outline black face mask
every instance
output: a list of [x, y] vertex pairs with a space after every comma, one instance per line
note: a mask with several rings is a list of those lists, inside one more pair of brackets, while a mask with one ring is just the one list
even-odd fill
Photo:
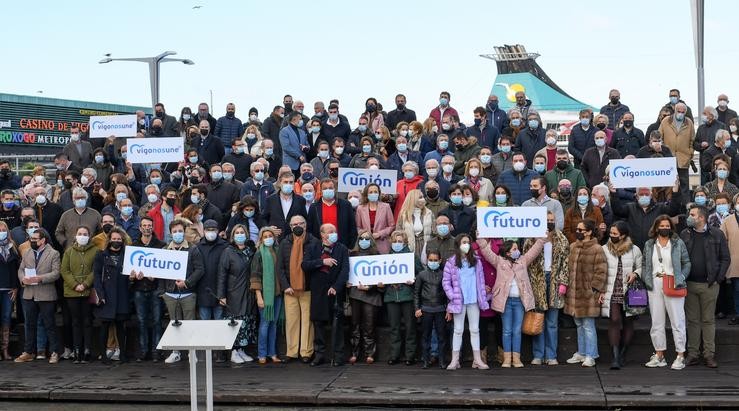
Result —
[[585, 237], [584, 233], [578, 232], [577, 233], [576, 231], [575, 236], [578, 241], [583, 241]]
[[284, 103], [284, 107], [286, 111], [291, 111], [292, 109], [292, 107], [293, 103]]
[[30, 245], [33, 250], [38, 250], [40, 246], [39, 246], [38, 242], [34, 241], [30, 241]]
[[397, 104], [397, 108], [400, 112], [401, 111], [405, 109], [405, 104]]
[[160, 126], [153, 126], [152, 129], [153, 133], [161, 133], [162, 131], [162, 127]]
[[164, 116], [164, 112], [162, 111], [157, 111], [156, 113], [156, 117], [159, 118], [163, 118]]
[[167, 198], [166, 197], [165, 202], [169, 207], [173, 207], [175, 204], [176, 199], [172, 198]]
[[207, 136], [209, 133], [209, 129], [200, 129], [200, 134], [203, 136]]
[[564, 170], [566, 169], [569, 164], [569, 162], [568, 161], [560, 160], [561, 161], [557, 161], [557, 168], [563, 171]]
[[547, 223], [547, 227], [548, 231], [552, 232], [555, 231], [555, 223]]
[[123, 244], [123, 242], [121, 241], [111, 241], [110, 244], [110, 248], [113, 250], [119, 250], [122, 248]]
[[530, 193], [532, 198], [538, 198], [539, 196], [539, 189], [530, 189]]
[[671, 237], [672, 233], [672, 230], [670, 229], [658, 229], [658, 235], [662, 237]]
[[628, 128], [632, 128], [634, 123], [633, 120], [624, 120], [623, 123], [624, 127]]
[[190, 177], [189, 180], [190, 184], [196, 185], [194, 184], [199, 184], [199, 180], [198, 177]]
[[596, 127], [601, 130], [603, 130], [607, 127], [606, 126], [604, 123], [600, 123], [596, 124]]
[[304, 228], [300, 226], [296, 226], [292, 228], [292, 232], [295, 236], [299, 237], [303, 235], [304, 233]]
[[334, 178], [338, 177], [339, 170], [337, 169], [330, 169], [329, 171], [329, 175]]
[[462, 144], [456, 144], [455, 147], [457, 150], [461, 150], [464, 149], [465, 146]]
[[72, 188], [72, 183], [69, 181], [64, 181], [63, 186], [64, 184], [64, 188], [68, 190]]
[[616, 96], [610, 98], [610, 100], [611, 104], [615, 105], [619, 103], [619, 97], [614, 97]]
[[111, 230], [112, 230], [113, 226], [112, 224], [105, 224], [102, 226], [104, 233], [108, 234]]
[[613, 244], [615, 244], [619, 243], [621, 239], [619, 238], [621, 237], [610, 236], [610, 239]]
[[434, 199], [438, 198], [439, 192], [437, 189], [429, 189], [426, 191], [428, 198], [433, 199]]
[[571, 196], [572, 193], [570, 188], [563, 188], [565, 189], [560, 189], [559, 192], [560, 196], [563, 197], [567, 198]]

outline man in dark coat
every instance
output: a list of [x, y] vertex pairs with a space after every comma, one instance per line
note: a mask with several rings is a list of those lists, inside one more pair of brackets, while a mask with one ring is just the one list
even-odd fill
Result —
[[261, 131], [262, 137], [271, 139], [274, 143], [274, 152], [277, 157], [282, 156], [282, 148], [279, 139], [279, 132], [281, 128], [282, 120], [286, 110], [281, 106], [275, 106], [270, 116], [263, 122]]
[[194, 137], [191, 141], [191, 147], [197, 151], [201, 161], [204, 161], [207, 166], [220, 163], [225, 154], [225, 150], [220, 139], [210, 134], [211, 130], [208, 121], [202, 120], [200, 123], [200, 134]]
[[311, 205], [308, 215], [308, 230], [314, 237], [320, 237], [320, 227], [325, 224], [331, 224], [338, 228], [338, 240], [350, 250], [354, 247], [357, 237], [357, 233], [355, 213], [351, 204], [346, 200], [337, 197], [336, 188], [334, 181], [328, 178], [322, 180], [320, 185], [321, 191], [321, 201]]
[[204, 261], [204, 272], [197, 284], [197, 301], [199, 317], [202, 320], [218, 320], [222, 318], [222, 308], [215, 297], [219, 262], [222, 254], [228, 245], [226, 241], [218, 236], [218, 223], [213, 220], [207, 220], [204, 224], [204, 235], [197, 246], [201, 253]]
[[315, 356], [310, 366], [317, 366], [325, 362], [327, 347], [325, 335], [326, 327], [330, 325], [332, 332], [333, 359], [332, 366], [343, 366], [344, 348], [343, 321], [343, 304], [345, 297], [345, 288], [349, 273], [349, 253], [347, 248], [339, 242], [336, 227], [331, 224], [325, 224], [319, 228], [321, 241], [316, 243], [307, 250], [301, 265], [304, 271], [308, 274], [311, 294], [310, 316], [314, 326], [314, 342]]
[[178, 136], [177, 125], [177, 119], [173, 116], [167, 115], [163, 103], [157, 103], [154, 108], [155, 114], [155, 119], [161, 119], [162, 123], [162, 136], [167, 137]]
[[[280, 189], [278, 193], [273, 194], [266, 199], [266, 203], [263, 210], [263, 216], [268, 226], [276, 227], [279, 237], [281, 242], [290, 231], [289, 222], [294, 215], [302, 215], [307, 221], [307, 216], [304, 197], [296, 195], [293, 191], [295, 179], [292, 173], [288, 172], [284, 172], [279, 177], [278, 181]], [[284, 213], [283, 203], [287, 208], [287, 214]]]

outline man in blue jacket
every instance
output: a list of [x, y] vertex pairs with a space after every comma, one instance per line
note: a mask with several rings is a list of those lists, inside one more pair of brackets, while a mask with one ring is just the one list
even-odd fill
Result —
[[[519, 133], [516, 139], [515, 150], [524, 154], [525, 158], [528, 163], [533, 163], [533, 159], [537, 152], [546, 146], [546, 131], [542, 126], [542, 122], [538, 113], [532, 110], [530, 110], [527, 116], [527, 127]], [[528, 191], [528, 184], [526, 189]]]
[[231, 145], [233, 139], [242, 135], [243, 131], [243, 126], [241, 120], [235, 116], [235, 105], [232, 103], [228, 103], [226, 109], [226, 115], [217, 119], [214, 135], [220, 139], [225, 149], [225, 154], [230, 154], [232, 150]]
[[474, 108], [474, 125], [467, 128], [465, 132], [468, 137], [473, 136], [477, 138], [478, 144], [482, 147], [487, 147], [492, 149], [494, 153], [497, 151], [498, 140], [500, 136], [500, 131], [489, 122], [488, 114], [485, 108], [481, 107]]
[[616, 88], [609, 91], [609, 103], [600, 108], [600, 113], [608, 116], [608, 128], [612, 130], [616, 129], [619, 121], [624, 114], [630, 111], [629, 107], [620, 103], [620, 92]]
[[486, 107], [487, 113], [487, 117], [489, 124], [497, 129], [501, 133], [508, 123], [508, 117], [506, 111], [499, 108], [499, 100], [498, 96], [493, 94], [488, 97], [487, 105]]
[[300, 175], [299, 171], [300, 165], [306, 162], [306, 152], [309, 147], [306, 133], [303, 129], [303, 121], [300, 112], [294, 111], [288, 115], [288, 126], [282, 128], [279, 133], [280, 144], [283, 150], [282, 163], [290, 168], [297, 179]]
[[592, 124], [592, 112], [588, 109], [584, 109], [579, 112], [580, 123], [572, 127], [568, 141], [568, 152], [573, 155], [575, 167], [579, 169], [585, 151], [589, 148], [595, 146], [594, 140], [594, 136], [597, 129]]
[[513, 168], [505, 171], [501, 174], [498, 180], [498, 185], [504, 185], [510, 189], [512, 200], [515, 205], [519, 206], [525, 201], [531, 198], [530, 184], [532, 179], [540, 174], [526, 167], [527, 161], [523, 153], [517, 152], [512, 155]]

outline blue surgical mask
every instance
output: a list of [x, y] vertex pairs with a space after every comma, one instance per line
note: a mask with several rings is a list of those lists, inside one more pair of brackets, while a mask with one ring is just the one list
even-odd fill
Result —
[[440, 267], [440, 261], [428, 261], [428, 268], [433, 271], [435, 271], [439, 269]]
[[391, 246], [392, 250], [397, 253], [402, 251], [404, 247], [404, 243], [400, 242], [393, 242]]
[[[303, 194], [303, 197], [306, 201], [311, 202], [315, 199], [315, 193], [313, 192], [307, 192]], [[325, 190], [324, 192], [324, 197], [325, 195]]]
[[301, 119], [298, 123], [297, 127], [300, 128], [302, 128], [304, 125], [304, 121]]
[[590, 119], [588, 118], [584, 118], [580, 119], [580, 124], [583, 126], [588, 126], [590, 123]]
[[274, 237], [268, 237], [263, 240], [263, 244], [268, 247], [272, 247], [274, 245], [275, 241]]
[[234, 175], [233, 173], [228, 172], [224, 172], [223, 175], [224, 180], [229, 181], [231, 181], [233, 179]]
[[324, 189], [322, 192], [322, 196], [328, 200], [330, 200], [334, 199], [335, 195], [335, 191], [332, 189]]
[[534, 129], [538, 127], [539, 125], [539, 121], [535, 119], [532, 119], [528, 121], [528, 124], [529, 128]]
[[541, 174], [544, 173], [546, 168], [544, 164], [534, 164], [534, 170], [539, 173]]
[[95, 162], [98, 164], [102, 164], [104, 161], [104, 156], [100, 155], [96, 155], [95, 158]]
[[25, 230], [27, 231], [26, 232], [29, 237], [34, 233], [35, 233], [37, 229], [35, 228], [29, 228]]
[[189, 156], [189, 161], [194, 164], [198, 162], [199, 158], [196, 156], [191, 156], [190, 158]]
[[404, 173], [404, 177], [409, 180], [415, 177], [415, 173], [412, 171], [407, 171], [405, 172]]
[[507, 146], [499, 146], [499, 151], [501, 151], [503, 153], [510, 153], [511, 149], [511, 146], [509, 145], [505, 145]]
[[328, 240], [331, 244], [335, 244], [338, 240], [338, 234], [334, 232], [335, 233], [330, 233], [328, 236]]
[[77, 199], [79, 200], [74, 200], [74, 204], [76, 208], [85, 208], [87, 203], [87, 200], [85, 199]]
[[274, 152], [274, 149], [272, 148], [268, 148], [264, 150], [265, 155], [268, 156], [272, 156]]
[[124, 160], [128, 159], [127, 158], [127, 152], [121, 152], [121, 158]]
[[595, 139], [595, 145], [598, 147], [604, 147], [605, 145], [605, 140], [600, 138], [596, 138], [598, 139]]
[[126, 216], [131, 216], [133, 213], [133, 207], [129, 206], [124, 206], [126, 207], [122, 207], [121, 210], [122, 214]]
[[191, 195], [191, 199], [190, 197], [191, 203], [195, 204], [199, 204], [200, 200], [200, 199], [199, 195]]
[[160, 177], [152, 177], [150, 180], [152, 184], [158, 185], [161, 184], [162, 180]]
[[453, 195], [449, 197], [453, 205], [461, 205], [463, 200], [463, 197], [460, 195]]
[[439, 101], [441, 106], [447, 106], [449, 102], [450, 101], [446, 98], [440, 98]]
[[724, 149], [727, 149], [731, 147], [732, 141], [730, 138], [729, 140], [725, 140], [724, 145]]
[[496, 194], [495, 197], [496, 203], [499, 204], [505, 204], [507, 201], [507, 195], [505, 194]]
[[282, 193], [286, 194], [290, 194], [293, 192], [293, 188], [294, 188], [292, 184], [283, 184], [281, 187], [281, 189]]
[[726, 179], [728, 176], [728, 171], [726, 170], [721, 169], [716, 171], [716, 174], [719, 179]]
[[260, 181], [264, 179], [264, 172], [262, 171], [258, 171], [260, 172], [256, 172], [254, 178], [258, 181]]
[[171, 236], [173, 241], [178, 244], [182, 243], [184, 240], [184, 232], [175, 232], [177, 233], [172, 233]]
[[116, 194], [116, 199], [118, 202], [123, 201], [123, 200], [128, 198], [126, 193], [124, 192], [120, 192]]
[[403, 143], [401, 143], [396, 145], [398, 151], [402, 153], [407, 151], [407, 144]]
[[244, 209], [243, 214], [246, 218], [253, 218], [255, 214], [255, 211], [253, 210], [245, 210]]
[[379, 194], [377, 193], [369, 193], [368, 196], [368, 200], [371, 202], [377, 202], [379, 199]]
[[223, 177], [223, 176], [222, 172], [218, 171], [216, 171], [212, 173], [211, 176], [214, 181], [218, 181], [222, 179]]
[[371, 245], [371, 240], [369, 239], [360, 239], [358, 242], [360, 248], [364, 250], [368, 249]]
[[0, 241], [4, 241], [6, 240], [8, 236], [8, 232], [6, 231], [0, 231]]
[[510, 123], [513, 127], [520, 127], [521, 123], [521, 119], [516, 118], [511, 120]]
[[439, 141], [438, 145], [440, 149], [444, 150], [448, 149], [449, 143], [448, 141], [442, 140], [444, 141]]
[[236, 244], [244, 244], [246, 240], [246, 234], [244, 233], [236, 233], [238, 234], [234, 234], [234, 240]]
[[721, 215], [727, 215], [729, 211], [729, 205], [727, 204], [720, 204], [716, 206], [716, 211]]
[[372, 149], [373, 148], [369, 145], [363, 145], [362, 148], [363, 153], [370, 153]]
[[648, 206], [651, 202], [651, 196], [647, 195], [648, 196], [639, 196], [638, 199], [638, 204], [643, 207], [644, 207]]
[[449, 226], [450, 225], [445, 224], [441, 224], [437, 226], [437, 231], [440, 236], [444, 236], [448, 235], [450, 231]]
[[669, 99], [671, 104], [674, 105], [678, 103], [679, 102], [679, 98], [675, 96], [670, 96]]
[[358, 126], [358, 130], [362, 133], [366, 132], [368, 128], [366, 124], [361, 124]]
[[514, 260], [516, 260], [520, 258], [521, 254], [520, 250], [515, 250], [511, 251], [511, 258]]
[[589, 200], [589, 196], [587, 195], [578, 195], [577, 200], [578, 204], [583, 205], [583, 206], [587, 204]]
[[321, 127], [319, 126], [315, 126], [311, 127], [311, 132], [314, 133], [320, 133], [320, 131]]
[[705, 205], [707, 201], [707, 198], [704, 196], [696, 196], [695, 199], [695, 203], [702, 206], [703, 205]]
[[492, 156], [487, 154], [483, 155], [480, 155], [480, 161], [484, 164], [490, 164], [491, 162]]
[[676, 120], [679, 121], [683, 121], [685, 117], [685, 114], [683, 113], [676, 113], [675, 116]]

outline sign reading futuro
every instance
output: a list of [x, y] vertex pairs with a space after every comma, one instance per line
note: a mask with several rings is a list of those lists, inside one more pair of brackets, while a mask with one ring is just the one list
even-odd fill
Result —
[[134, 164], [139, 163], [155, 163], [178, 162], [184, 160], [184, 142], [182, 137], [170, 137], [166, 138], [152, 137], [147, 138], [130, 138], [126, 140], [128, 153], [126, 160]]
[[408, 281], [413, 281], [415, 277], [415, 258], [413, 253], [395, 254], [353, 257], [349, 258], [350, 269], [348, 282], [355, 286], [360, 285], [395, 284], [404, 283]]
[[615, 188], [656, 187], [669, 187], [674, 185], [677, 178], [676, 158], [672, 157], [664, 157], [660, 158], [654, 158], [619, 160], [610, 160], [609, 164], [610, 168], [610, 181]]
[[546, 236], [547, 228], [547, 211], [546, 207], [477, 207], [477, 228], [482, 238], [520, 238], [533, 237], [538, 238]]
[[340, 192], [347, 193], [354, 190], [362, 191], [366, 185], [373, 183], [377, 184], [380, 188], [382, 194], [396, 194], [397, 174], [397, 170], [375, 170], [352, 168], [339, 168], [338, 183], [339, 181], [338, 190]]
[[117, 137], [135, 137], [137, 133], [137, 115], [132, 115], [95, 116], [90, 116], [89, 138], [107, 138], [112, 136]]
[[188, 257], [188, 252], [171, 250], [150, 248], [131, 246], [126, 246], [122, 274], [129, 275], [133, 272], [137, 273], [141, 272], [145, 277], [149, 277], [174, 280], [184, 280], [186, 277], [186, 273]]

